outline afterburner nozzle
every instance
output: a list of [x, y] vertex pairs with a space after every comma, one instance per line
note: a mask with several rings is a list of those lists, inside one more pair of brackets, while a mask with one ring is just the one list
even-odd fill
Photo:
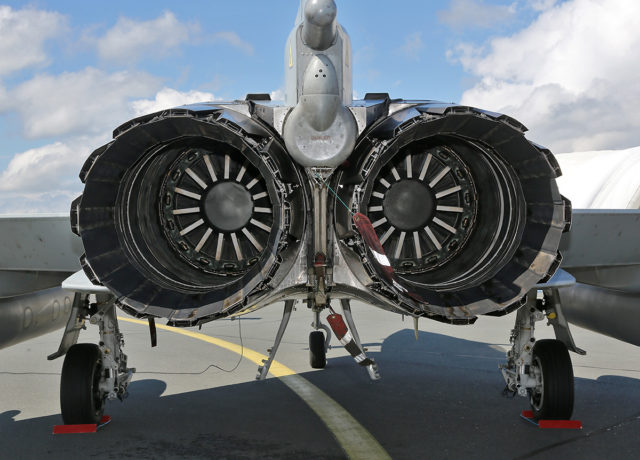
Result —
[[327, 49], [334, 43], [336, 35], [337, 23], [336, 19], [337, 15], [337, 8], [334, 0], [308, 0], [304, 9], [304, 20], [302, 32], [303, 39], [306, 45], [315, 50], [321, 51]]

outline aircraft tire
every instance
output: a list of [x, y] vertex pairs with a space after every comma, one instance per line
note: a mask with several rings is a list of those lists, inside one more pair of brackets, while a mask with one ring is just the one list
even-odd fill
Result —
[[536, 419], [570, 419], [573, 411], [574, 399], [574, 378], [571, 360], [566, 346], [563, 342], [553, 339], [536, 341], [533, 351], [533, 364], [540, 369], [542, 377], [541, 388], [532, 390], [530, 397], [531, 406]]
[[60, 397], [62, 417], [65, 424], [83, 424], [100, 423], [104, 410], [104, 397], [100, 393], [99, 387], [102, 365], [102, 356], [99, 347], [94, 344], [74, 344], [67, 353], [64, 362], [61, 376]]
[[323, 331], [312, 331], [309, 336], [309, 348], [310, 364], [312, 368], [316, 369], [320, 369], [325, 368], [326, 364], [326, 360], [325, 339]]

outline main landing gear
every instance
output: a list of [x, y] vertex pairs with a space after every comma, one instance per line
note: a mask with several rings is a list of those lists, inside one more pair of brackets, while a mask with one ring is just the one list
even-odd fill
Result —
[[[568, 350], [582, 354], [586, 352], [576, 348], [558, 304], [554, 304], [551, 298], [537, 300], [534, 290], [530, 298], [517, 312], [515, 327], [512, 331], [510, 340], [512, 347], [507, 354], [507, 363], [500, 366], [506, 385], [504, 393], [513, 395], [517, 394], [529, 398], [534, 417], [538, 419], [556, 420], [569, 419], [573, 413], [574, 395], [574, 379], [572, 365]], [[536, 341], [534, 334], [536, 322], [546, 318], [555, 327], [556, 336], [563, 339], [542, 340]]]
[[[89, 303], [89, 296], [78, 293], [75, 297], [71, 315], [58, 351], [47, 358], [52, 359], [65, 355], [61, 377], [60, 398], [62, 417], [65, 424], [86, 424], [99, 423], [103, 414], [106, 400], [118, 399], [122, 400], [128, 396], [127, 388], [136, 369], [127, 368], [127, 357], [122, 350], [124, 341], [118, 326], [113, 296], [106, 294], [96, 294], [94, 303]], [[84, 343], [76, 344], [80, 330], [86, 328], [84, 322], [88, 316], [90, 324], [99, 325], [100, 341], [98, 345]]]

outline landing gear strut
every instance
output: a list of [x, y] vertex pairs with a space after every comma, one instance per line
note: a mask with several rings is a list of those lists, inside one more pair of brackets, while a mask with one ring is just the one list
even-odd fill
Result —
[[507, 354], [507, 363], [500, 366], [506, 384], [505, 393], [529, 397], [535, 419], [570, 419], [573, 410], [574, 396], [574, 379], [572, 366], [567, 347], [563, 341], [554, 339], [536, 341], [534, 336], [535, 322], [545, 319], [546, 315], [541, 309], [541, 304], [535, 297], [535, 291], [533, 298], [517, 311], [516, 323], [511, 335], [512, 348]]
[[[122, 350], [124, 343], [123, 337], [119, 330], [115, 309], [113, 295], [100, 293], [96, 295], [96, 302], [89, 305], [87, 295], [80, 299], [77, 294], [73, 310], [58, 352], [50, 356], [50, 359], [66, 354], [62, 370], [60, 396], [62, 417], [65, 424], [82, 424], [99, 423], [103, 413], [106, 400], [118, 399], [122, 400], [128, 396], [127, 388], [136, 369], [127, 368], [127, 357]], [[100, 344], [77, 344], [79, 330], [84, 328], [84, 320], [88, 315], [90, 324], [98, 325], [100, 334]]]

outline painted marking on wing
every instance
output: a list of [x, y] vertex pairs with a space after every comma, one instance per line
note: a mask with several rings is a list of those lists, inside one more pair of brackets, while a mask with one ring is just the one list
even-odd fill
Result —
[[[291, 390], [303, 400], [323, 422], [332, 433], [349, 458], [356, 459], [391, 459], [389, 455], [371, 434], [350, 414], [346, 410], [319, 388], [290, 368], [275, 360], [271, 364], [269, 373], [278, 378]], [[262, 365], [267, 356], [245, 347], [243, 348], [236, 344], [200, 333], [164, 325], [156, 325], [157, 328], [200, 340], [227, 350], [242, 356], [257, 365]], [[146, 321], [118, 316], [118, 320], [141, 325], [148, 326]]]

